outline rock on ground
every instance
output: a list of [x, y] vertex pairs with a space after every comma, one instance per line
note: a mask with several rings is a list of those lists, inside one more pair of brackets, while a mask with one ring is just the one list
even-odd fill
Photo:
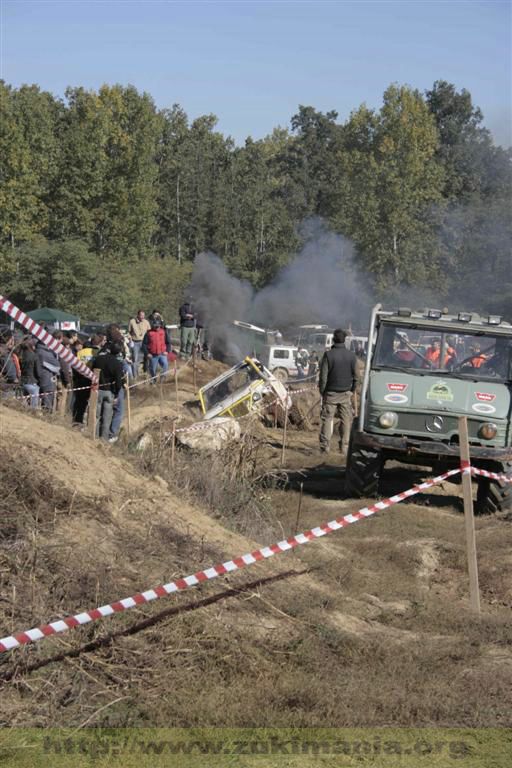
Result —
[[197, 431], [189, 431], [178, 433], [178, 443], [191, 449], [202, 451], [219, 451], [229, 443], [239, 439], [241, 434], [241, 430], [239, 422], [233, 418], [225, 417], [218, 417], [207, 421], [207, 427], [205, 422], [201, 422], [190, 427], [197, 427]]

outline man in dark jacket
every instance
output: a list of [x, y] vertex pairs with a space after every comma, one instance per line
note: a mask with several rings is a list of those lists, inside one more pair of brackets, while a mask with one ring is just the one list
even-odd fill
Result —
[[49, 411], [53, 411], [55, 396], [57, 385], [57, 381], [61, 374], [61, 368], [60, 359], [58, 355], [41, 341], [38, 341], [36, 348], [36, 354], [39, 360], [40, 368], [40, 373], [39, 384], [40, 388], [41, 404], [44, 409]]
[[[72, 407], [72, 413], [73, 423], [79, 425], [83, 424], [85, 415], [89, 402], [91, 389], [91, 380], [73, 368], [73, 386], [75, 389]], [[101, 339], [99, 335], [94, 335], [87, 344], [83, 346], [81, 350], [77, 351], [77, 358], [82, 362], [90, 367], [93, 359], [98, 353], [100, 348]]]
[[320, 441], [320, 448], [322, 452], [328, 452], [333, 430], [333, 420], [335, 415], [340, 419], [339, 428], [340, 441], [339, 445], [342, 455], [347, 455], [351, 427], [353, 418], [352, 405], [352, 394], [355, 393], [357, 380], [356, 355], [345, 347], [346, 332], [340, 329], [335, 329], [333, 336], [333, 347], [324, 354], [320, 366], [319, 388], [322, 399]]
[[120, 358], [122, 351], [121, 345], [114, 342], [109, 345], [105, 353], [100, 352], [92, 361], [91, 368], [99, 370], [99, 385], [97, 409], [97, 435], [108, 442], [109, 439], [114, 403], [123, 387], [123, 377], [124, 373], [122, 360]]
[[39, 383], [41, 376], [41, 367], [39, 359], [35, 352], [35, 341], [32, 339], [25, 339], [20, 347], [20, 361], [21, 371], [20, 382], [25, 398], [30, 397], [28, 401], [31, 408], [37, 408], [39, 404]]
[[196, 316], [191, 301], [190, 296], [181, 306], [179, 310], [180, 320], [180, 356], [186, 358], [190, 357], [192, 353], [196, 335]]
[[18, 380], [18, 374], [13, 356], [14, 352], [15, 341], [11, 331], [5, 330], [0, 337], [0, 391], [3, 397], [14, 397], [15, 391], [15, 386]]

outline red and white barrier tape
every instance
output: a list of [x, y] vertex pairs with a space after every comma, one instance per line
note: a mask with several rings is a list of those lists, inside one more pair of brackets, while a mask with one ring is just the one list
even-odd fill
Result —
[[497, 480], [506, 483], [512, 483], [512, 476], [504, 473], [498, 473], [492, 472], [482, 469], [471, 467], [471, 471], [473, 475], [480, 475], [484, 477]]
[[[33, 397], [39, 397], [45, 394], [57, 394], [61, 393], [65, 391], [69, 393], [86, 390], [90, 390], [95, 386], [92, 384], [87, 386], [81, 387], [71, 388], [63, 387], [61, 390], [57, 389], [50, 391], [51, 392], [40, 391], [35, 395], [16, 395], [15, 399], [18, 401], [25, 400], [29, 400]], [[100, 390], [112, 386], [109, 384], [98, 384], [97, 387]]]
[[145, 385], [157, 380], [161, 377], [165, 377], [170, 375], [174, 378], [176, 376], [176, 372], [169, 369], [165, 372], [156, 374], [155, 376], [146, 378], [132, 384], [127, 388], [131, 389], [143, 385]]
[[469, 461], [461, 460], [461, 470], [462, 474], [469, 474], [477, 476], [479, 475], [490, 479], [494, 479], [504, 483], [512, 483], [512, 476], [505, 473], [497, 473], [486, 470], [473, 467]]
[[[128, 390], [138, 386], [150, 383], [152, 381], [157, 379], [161, 376], [171, 375], [173, 377], [177, 377], [176, 369], [172, 371], [170, 369], [164, 373], [155, 375], [154, 377], [148, 378], [132, 384], [128, 385]], [[92, 388], [93, 384], [82, 387], [66, 388], [67, 392], [70, 393], [78, 391], [89, 390]], [[33, 395], [20, 395], [15, 397], [18, 400], [29, 400]], [[98, 385], [100, 389], [106, 387], [110, 387], [110, 384], [106, 384], [102, 385]], [[185, 368], [188, 363], [177, 370], [179, 377], [179, 372]]]
[[46, 637], [62, 633], [72, 628], [83, 625], [178, 592], [233, 571], [240, 570], [253, 564], [307, 543], [363, 519], [417, 494], [460, 472], [457, 468], [417, 485], [412, 488], [337, 519], [274, 544], [200, 571], [186, 577], [167, 583], [118, 601], [0, 639], [0, 653], [8, 651], [29, 643], [38, 641]]
[[77, 359], [70, 350], [65, 347], [56, 339], [39, 325], [4, 297], [0, 294], [0, 309], [21, 325], [53, 351], [61, 358], [82, 374], [96, 383], [96, 378], [91, 370], [81, 361]]
[[305, 392], [309, 392], [313, 390], [317, 389], [317, 386], [313, 384], [299, 389], [294, 389], [288, 390], [289, 394], [291, 395], [300, 394]]

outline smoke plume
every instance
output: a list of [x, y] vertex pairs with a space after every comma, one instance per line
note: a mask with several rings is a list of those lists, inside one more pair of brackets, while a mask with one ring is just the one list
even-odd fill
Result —
[[196, 259], [189, 292], [205, 325], [209, 330], [210, 340], [217, 341], [225, 337], [232, 320], [243, 320], [268, 329], [281, 330], [287, 338], [292, 337], [292, 327], [308, 323], [326, 324], [331, 327], [351, 327], [355, 330], [366, 328], [371, 304], [370, 294], [363, 276], [356, 268], [353, 244], [347, 239], [330, 231], [319, 219], [310, 219], [303, 226], [300, 233], [304, 243], [302, 249], [268, 286], [256, 293], [248, 282], [237, 279], [228, 273], [222, 261], [213, 253], [202, 253]]

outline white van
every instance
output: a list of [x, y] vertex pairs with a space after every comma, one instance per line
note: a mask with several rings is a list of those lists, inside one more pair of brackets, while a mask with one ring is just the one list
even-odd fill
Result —
[[265, 345], [260, 352], [260, 360], [267, 369], [279, 380], [285, 382], [291, 377], [297, 377], [299, 372], [297, 365], [297, 361], [298, 347], [289, 345]]
[[368, 350], [368, 336], [347, 336], [345, 343], [345, 346], [352, 351], [356, 353], [356, 355], [362, 359], [366, 358]]
[[[333, 330], [327, 326], [317, 325], [318, 326], [311, 325], [309, 326], [300, 326], [301, 334], [299, 337], [299, 346], [303, 346], [309, 351], [315, 350], [321, 356], [323, 352], [331, 349], [333, 345]], [[366, 356], [368, 345], [368, 336], [357, 336], [350, 333], [346, 337], [345, 344], [346, 348], [355, 352], [361, 357]]]

